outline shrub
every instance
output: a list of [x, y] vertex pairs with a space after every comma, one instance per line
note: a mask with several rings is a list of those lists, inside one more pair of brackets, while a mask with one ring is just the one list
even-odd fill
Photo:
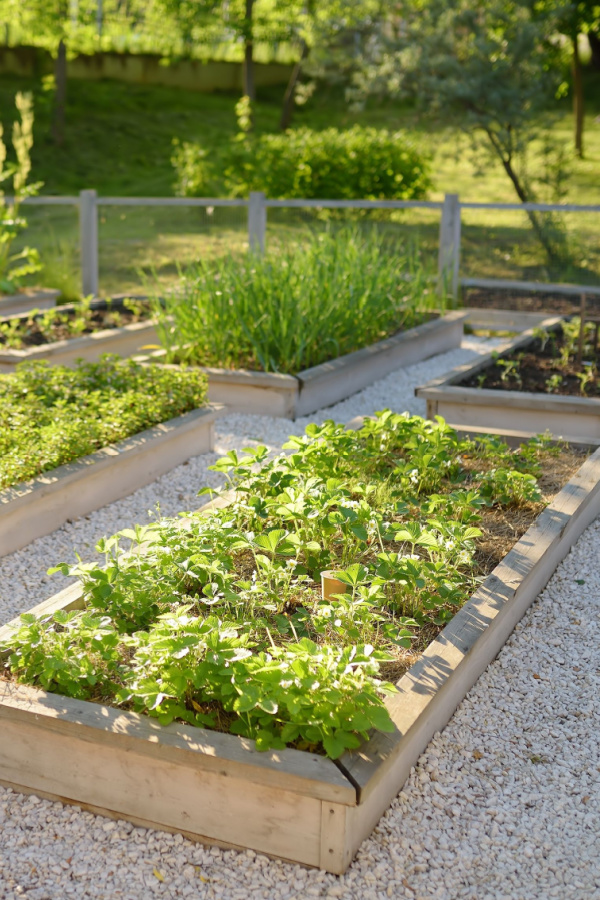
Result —
[[202, 147], [190, 143], [177, 144], [172, 160], [177, 173], [176, 189], [179, 194], [189, 196], [209, 195], [217, 190], [224, 190], [226, 194], [246, 196], [251, 190], [263, 190], [270, 198], [345, 199], [418, 199], [424, 197], [431, 184], [427, 160], [402, 133], [356, 125], [344, 132], [332, 127], [319, 132], [306, 128], [290, 130], [282, 134], [236, 137], [212, 161]]

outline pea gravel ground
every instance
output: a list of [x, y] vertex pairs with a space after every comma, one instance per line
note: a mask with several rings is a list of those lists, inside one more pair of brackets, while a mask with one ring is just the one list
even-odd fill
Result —
[[[584, 900], [600, 897], [600, 651], [597, 637], [600, 620], [600, 524], [599, 520], [586, 531], [517, 628], [502, 651], [463, 702], [442, 734], [436, 735], [391, 806], [345, 876], [338, 877], [246, 852], [225, 851], [193, 844], [179, 836], [137, 828], [65, 806], [0, 788], [0, 900], [61, 900], [67, 898], [142, 900], [149, 897], [239, 900], [277, 900], [311, 898], [446, 900], [523, 900], [553, 898]], [[129, 497], [68, 525], [0, 561], [0, 624], [62, 588], [66, 580], [44, 574], [51, 563], [73, 559], [76, 548], [84, 558], [93, 558], [96, 539], [157, 513], [170, 514], [196, 507], [196, 489], [219, 481], [207, 468], [222, 451], [260, 441], [276, 448], [293, 431], [301, 431], [308, 420], [294, 423], [263, 417], [228, 415], [217, 423], [217, 454], [197, 457]], [[393, 374], [321, 415], [342, 421], [386, 407], [423, 414], [423, 405], [412, 396], [414, 387], [481, 352], [481, 342], [467, 338], [462, 348]]]

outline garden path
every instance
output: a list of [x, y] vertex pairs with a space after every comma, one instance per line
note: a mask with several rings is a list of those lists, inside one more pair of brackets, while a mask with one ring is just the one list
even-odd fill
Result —
[[[364, 843], [346, 876], [338, 877], [247, 852], [225, 851], [193, 844], [178, 836], [143, 830], [62, 805], [0, 789], [0, 900], [61, 900], [67, 898], [142, 900], [153, 897], [241, 900], [303, 900], [311, 897], [350, 900], [545, 900], [552, 897], [585, 900], [600, 898], [600, 857], [595, 846], [600, 826], [600, 712], [597, 702], [600, 679], [600, 645], [593, 639], [600, 621], [598, 560], [600, 553], [599, 520], [584, 533], [495, 660], [462, 703], [444, 732], [434, 738], [371, 838]], [[157, 504], [166, 516], [196, 506], [195, 490], [220, 479], [206, 468], [224, 451], [257, 442], [276, 447], [308, 423], [230, 414], [217, 423], [217, 453], [194, 459], [132, 495], [64, 527], [0, 561], [0, 624], [62, 588], [63, 576], [45, 576], [46, 567], [60, 560], [72, 561], [75, 547], [85, 559], [101, 536], [146, 519]], [[395, 373], [322, 414], [342, 421], [386, 407], [423, 414], [422, 403], [413, 397], [413, 388], [490, 347], [468, 337], [461, 348]]]

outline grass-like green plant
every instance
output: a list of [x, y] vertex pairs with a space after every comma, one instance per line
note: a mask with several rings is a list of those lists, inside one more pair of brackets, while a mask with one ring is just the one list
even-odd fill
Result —
[[[383, 700], [408, 649], [419, 653], [468, 598], [482, 573], [476, 554], [482, 515], [488, 507], [512, 507], [538, 509], [541, 496], [536, 480], [549, 450], [541, 439], [512, 451], [498, 439], [463, 441], [443, 422], [384, 412], [355, 432], [333, 422], [308, 427], [306, 436], [290, 438], [287, 454], [268, 460], [266, 447], [230, 452], [212, 468], [224, 474], [236, 498], [229, 506], [127, 529], [97, 545], [106, 563], [61, 564], [56, 569], [82, 580], [85, 610], [40, 617], [28, 613], [0, 648], [10, 652], [7, 663], [10, 677], [65, 695], [115, 704], [157, 717], [164, 725], [176, 720], [254, 738], [258, 749], [279, 748], [321, 749], [333, 759], [358, 746], [372, 728], [387, 731], [393, 727]], [[323, 600], [319, 582], [323, 570], [333, 570], [346, 589]]]
[[213, 263], [200, 262], [186, 271], [181, 286], [168, 294], [164, 302], [155, 301], [159, 337], [170, 361], [185, 361], [195, 364], [294, 373], [363, 347], [422, 321], [427, 312], [439, 303], [425, 271], [414, 252], [389, 249], [375, 229], [365, 233], [345, 230], [313, 236], [306, 243], [261, 257], [254, 254], [241, 257], [229, 256]]
[[49, 365], [42, 361], [20, 364], [15, 372], [0, 376], [0, 489], [29, 479], [159, 423], [204, 405], [207, 398], [207, 380], [199, 370], [171, 370], [158, 366], [142, 366], [132, 361], [120, 361], [117, 357], [105, 355], [99, 363], [79, 363], [75, 369]]

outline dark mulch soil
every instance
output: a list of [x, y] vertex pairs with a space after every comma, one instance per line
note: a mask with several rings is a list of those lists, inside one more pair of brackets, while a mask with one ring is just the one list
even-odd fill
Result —
[[[85, 322], [81, 322], [81, 316], [73, 312], [61, 312], [59, 318], [49, 326], [44, 324], [43, 316], [38, 316], [21, 321], [23, 327], [19, 329], [19, 346], [10, 338], [0, 332], [0, 345], [7, 345], [15, 349], [24, 349], [70, 339], [108, 329], [115, 329], [130, 324], [147, 320], [150, 314], [148, 309], [133, 312], [125, 308], [117, 309], [100, 309], [90, 310], [85, 318]], [[79, 318], [82, 327], [73, 327]]]
[[[582, 364], [578, 364], [574, 357], [570, 357], [566, 364], [562, 364], [559, 359], [560, 349], [564, 341], [562, 334], [558, 333], [555, 342], [548, 341], [542, 351], [539, 340], [534, 343], [529, 351], [518, 351], [502, 358], [508, 360], [513, 360], [517, 363], [514, 373], [497, 362], [484, 371], [465, 380], [462, 384], [470, 387], [575, 396], [600, 397], [600, 378], [597, 371], [600, 364], [600, 352], [594, 353], [590, 345], [587, 345]], [[583, 392], [578, 374], [593, 371], [593, 376]], [[553, 376], [558, 376], [561, 380], [559, 385], [549, 384], [549, 379]]]
[[[482, 308], [500, 309], [523, 312], [530, 312], [566, 315], [578, 315], [580, 310], [580, 297], [563, 295], [541, 292], [530, 293], [505, 290], [497, 290], [468, 288], [463, 292], [463, 306]], [[600, 297], [596, 298], [587, 297], [588, 306], [597, 305], [600, 309]]]

